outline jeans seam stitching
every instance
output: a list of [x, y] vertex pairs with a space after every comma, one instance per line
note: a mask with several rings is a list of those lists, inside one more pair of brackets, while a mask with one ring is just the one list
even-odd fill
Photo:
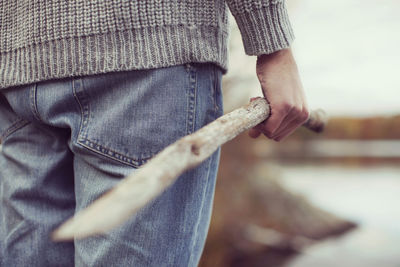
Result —
[[30, 104], [32, 112], [33, 115], [36, 120], [41, 121], [43, 121], [42, 120], [39, 113], [37, 106], [37, 84], [34, 84], [30, 90]]
[[79, 91], [78, 93], [76, 85], [75, 80], [72, 81], [72, 91], [74, 95], [75, 100], [77, 101], [81, 112], [81, 122], [79, 126], [79, 129], [78, 140], [80, 139], [84, 140], [87, 138], [87, 134], [85, 131], [85, 127], [89, 122], [90, 112], [90, 108], [89, 104], [85, 98], [85, 94], [83, 90], [83, 81], [79, 78], [81, 85], [82, 89], [80, 93]]
[[196, 99], [197, 91], [196, 93], [197, 83], [197, 74], [194, 68], [195, 67], [190, 66], [188, 67], [187, 67], [189, 74], [189, 83], [188, 104], [188, 113], [187, 118], [186, 133], [189, 134], [193, 133], [195, 128], [195, 119], [196, 115], [195, 111], [196, 107]]
[[84, 113], [82, 104], [80, 100], [77, 95], [76, 89], [74, 81], [72, 81], [72, 91], [75, 99], [79, 106], [80, 111], [81, 115], [81, 119], [79, 127], [78, 139], [79, 139], [81, 134], [82, 134], [83, 130]]
[[[204, 200], [208, 185], [209, 181], [211, 165], [212, 161], [210, 157], [208, 160], [207, 171], [207, 175], [206, 184], [202, 193], [202, 199], [201, 206], [198, 213], [198, 219], [196, 223], [194, 236], [193, 237], [193, 241], [191, 245], [191, 250], [192, 252], [195, 246], [195, 241], [198, 235], [198, 229], [199, 231], [201, 212], [203, 211], [204, 205]], [[191, 256], [189, 257], [189, 261], [188, 263], [190, 264], [193, 258], [194, 253], [191, 253]], [[190, 266], [189, 264], [188, 266]]]
[[[87, 138], [86, 138], [82, 140], [78, 140], [78, 143], [84, 147], [90, 150], [106, 157], [117, 161], [123, 163], [130, 165], [128, 166], [138, 167], [142, 165], [148, 161], [153, 156], [146, 156], [142, 158], [139, 159], [127, 156], [120, 153], [104, 146], [96, 143], [92, 141]], [[113, 155], [111, 155], [101, 150], [106, 150], [112, 152]], [[122, 158], [117, 157], [116, 155], [120, 155]]]
[[20, 129], [26, 125], [30, 123], [30, 122], [23, 119], [19, 119], [13, 123], [0, 137], [0, 140], [3, 140], [16, 131]]
[[217, 115], [218, 109], [217, 99], [218, 97], [218, 82], [219, 78], [218, 75], [217, 68], [215, 65], [213, 68], [213, 74], [214, 78], [213, 85], [213, 92], [214, 104], [214, 108], [215, 116]]

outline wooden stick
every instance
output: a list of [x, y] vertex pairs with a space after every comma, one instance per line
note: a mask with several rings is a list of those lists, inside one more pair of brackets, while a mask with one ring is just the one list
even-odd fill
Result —
[[[105, 232], [121, 224], [127, 220], [141, 208], [159, 195], [179, 177], [185, 171], [198, 165], [206, 159], [222, 145], [244, 131], [253, 127], [268, 118], [270, 111], [267, 101], [263, 98], [258, 98], [247, 105], [237, 109], [221, 117], [190, 135], [184, 137], [167, 147], [136, 171], [129, 175], [110, 191], [97, 200], [87, 208], [79, 212], [55, 231], [52, 236], [55, 241], [80, 239], [93, 235]], [[321, 111], [311, 112], [310, 120], [304, 125], [313, 130], [321, 131], [326, 121]]]

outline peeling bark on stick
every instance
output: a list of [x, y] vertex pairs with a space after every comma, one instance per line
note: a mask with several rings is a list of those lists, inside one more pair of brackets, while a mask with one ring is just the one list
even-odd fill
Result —
[[[128, 176], [114, 188], [99, 199], [86, 209], [80, 212], [74, 217], [70, 219], [54, 232], [53, 239], [58, 240], [70, 240], [75, 238], [79, 239], [104, 232], [124, 222], [141, 208], [160, 194], [169, 186], [185, 171], [198, 165], [211, 155], [218, 147], [235, 137], [242, 132], [251, 128], [268, 118], [270, 111], [267, 101], [263, 98], [258, 98], [247, 105], [237, 109], [223, 116], [192, 134], [184, 137], [166, 148], [139, 169]], [[309, 125], [316, 125], [320, 128], [325, 122], [315, 120], [312, 112], [309, 119], [315, 121]]]

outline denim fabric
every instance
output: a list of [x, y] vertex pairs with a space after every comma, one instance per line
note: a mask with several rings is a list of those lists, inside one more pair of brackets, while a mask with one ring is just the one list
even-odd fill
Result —
[[197, 266], [209, 227], [219, 154], [219, 150], [198, 167], [182, 175], [176, 183], [122, 226], [106, 234], [74, 242], [54, 243], [49, 240], [49, 233], [64, 220], [85, 207], [166, 146], [183, 136], [189, 134], [222, 115], [221, 70], [213, 64], [188, 64], [167, 68], [122, 72], [45, 82], [3, 90], [0, 99], [0, 131], [2, 143], [2, 151], [0, 155], [1, 207], [2, 218], [1, 231], [3, 266]]

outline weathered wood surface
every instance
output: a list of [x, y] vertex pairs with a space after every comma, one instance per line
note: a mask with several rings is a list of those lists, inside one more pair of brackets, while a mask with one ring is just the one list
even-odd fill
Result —
[[[251, 128], [268, 118], [270, 111], [267, 101], [263, 98], [258, 98], [247, 105], [237, 109], [223, 116], [192, 134], [184, 137], [166, 148], [139, 169], [121, 181], [118, 185], [103, 196], [86, 209], [80, 212], [65, 223], [53, 233], [53, 240], [64, 240], [79, 239], [105, 232], [123, 223], [142, 207], [160, 194], [175, 181], [177, 177], [185, 171], [198, 165], [211, 155], [218, 147], [235, 137], [242, 132]], [[325, 123], [322, 113], [311, 112], [309, 121], [305, 123], [306, 127], [320, 131]]]

